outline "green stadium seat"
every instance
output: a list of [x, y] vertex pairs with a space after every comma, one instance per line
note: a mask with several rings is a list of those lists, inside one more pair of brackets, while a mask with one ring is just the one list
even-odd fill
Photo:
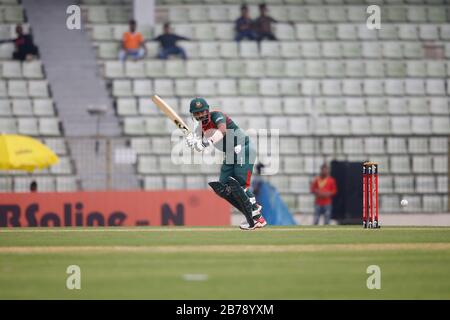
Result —
[[18, 132], [21, 134], [27, 135], [38, 136], [39, 134], [38, 126], [38, 122], [36, 118], [18, 118], [17, 120], [18, 128]]
[[240, 60], [227, 60], [226, 63], [226, 75], [230, 77], [243, 77], [245, 74], [245, 65], [244, 61]]
[[21, 6], [4, 6], [3, 9], [4, 21], [8, 23], [19, 23], [24, 21], [24, 16], [23, 11]]
[[196, 87], [195, 91], [198, 96], [214, 96], [216, 93], [216, 86], [215, 81], [212, 81], [208, 79], [197, 79], [196, 82]]
[[165, 63], [164, 61], [160, 60], [147, 60], [149, 61], [145, 61], [145, 73], [147, 77], [153, 78], [164, 77], [166, 76]]
[[230, 11], [227, 7], [223, 6], [208, 6], [207, 9], [208, 13], [208, 17], [210, 21], [217, 22], [228, 21], [236, 18], [235, 16], [231, 17], [230, 15]]
[[424, 7], [413, 6], [406, 8], [407, 10], [407, 20], [411, 22], [425, 22], [427, 21], [427, 17], [426, 8]]
[[53, 102], [51, 99], [45, 98], [36, 98], [38, 99], [33, 99], [33, 114], [37, 116], [53, 116], [55, 115], [55, 111], [53, 106]]
[[306, 74], [307, 77], [313, 77], [311, 78], [319, 77], [321, 78], [325, 76], [325, 64], [320, 60], [307, 60], [305, 64]]
[[346, 77], [364, 77], [365, 75], [365, 68], [364, 64], [362, 60], [349, 60], [345, 62], [345, 73]]
[[431, 95], [444, 96], [446, 95], [446, 87], [445, 80], [443, 79], [426, 79], [426, 81], [425, 86], [427, 95]]
[[300, 46], [298, 42], [294, 41], [295, 42], [281, 42], [280, 51], [282, 57], [285, 58], [298, 58], [302, 55], [301, 54]]
[[31, 100], [27, 99], [12, 99], [12, 111], [15, 116], [32, 116], [33, 114], [32, 105]]
[[314, 25], [310, 24], [297, 24], [295, 25], [296, 35], [298, 40], [314, 40], [316, 39]]
[[[367, 42], [362, 42], [362, 55], [364, 58], [380, 58], [382, 54], [382, 47], [381, 43], [375, 41]], [[366, 63], [367, 62], [372, 62], [371, 60], [367, 59]]]
[[259, 57], [259, 53], [258, 46], [256, 42], [240, 42], [239, 45], [239, 52], [241, 57], [244, 58], [254, 58]]
[[11, 104], [11, 103], [9, 99], [0, 99], [0, 117], [8, 117], [12, 115]]
[[239, 52], [238, 45], [236, 42], [220, 42], [219, 44], [219, 48], [220, 56], [223, 58], [236, 58], [239, 56]]
[[266, 60], [266, 61], [265, 65], [266, 75], [270, 77], [284, 77], [285, 75], [285, 64], [284, 60], [279, 60], [269, 59], [271, 60]]
[[3, 59], [11, 59], [14, 51], [14, 45], [11, 43], [3, 43], [5, 44], [0, 44], [0, 58]]
[[404, 89], [404, 83], [402, 79], [385, 79], [384, 90], [385, 94], [389, 96], [403, 95], [405, 90]]
[[126, 61], [125, 66], [125, 73], [126, 77], [133, 78], [143, 78], [146, 76], [145, 71], [145, 66], [143, 61]]
[[301, 45], [302, 56], [305, 58], [319, 58], [321, 57], [321, 53], [320, 44], [319, 42], [302, 42]]
[[206, 68], [207, 74], [208, 76], [213, 77], [221, 77], [225, 75], [225, 62], [222, 60], [207, 60], [204, 64], [203, 61], [196, 61], [197, 65], [191, 65], [191, 68], [196, 71], [195, 75], [200, 77], [204, 75], [204, 71]]
[[422, 44], [417, 42], [408, 42], [403, 44], [403, 56], [406, 58], [423, 58], [424, 56], [424, 50]]
[[207, 58], [216, 58], [220, 55], [218, 42], [200, 42], [199, 45], [199, 53], [200, 57]]
[[87, 8], [87, 16], [88, 22], [93, 23], [107, 23], [108, 21], [108, 14], [105, 6], [90, 6], [88, 7]]
[[11, 97], [28, 97], [27, 82], [22, 80], [9, 80], [8, 83], [8, 95]]
[[215, 38], [221, 40], [233, 40], [234, 38], [234, 25], [230, 23], [216, 23], [214, 24], [215, 28]]
[[327, 12], [326, 8], [318, 6], [313, 6], [315, 7], [309, 7], [308, 10], [308, 17], [310, 21], [315, 22], [327, 22], [328, 20]]
[[400, 40], [417, 40], [419, 39], [419, 35], [417, 26], [413, 24], [402, 24], [398, 26], [398, 35]]
[[60, 128], [59, 126], [59, 122], [57, 118], [39, 118], [39, 131], [40, 135], [47, 136], [60, 136], [61, 134]]
[[124, 117], [123, 121], [124, 133], [127, 135], [145, 135], [146, 133], [146, 127], [145, 120], [139, 117]]
[[131, 81], [129, 80], [115, 80], [114, 79], [113, 84], [112, 92], [114, 96], [119, 97], [131, 96], [132, 94], [132, 88]]
[[345, 114], [354, 115], [364, 115], [366, 112], [365, 108], [364, 99], [359, 97], [346, 97], [344, 102], [345, 108]]
[[388, 106], [385, 98], [383, 97], [369, 97], [371, 98], [366, 98], [366, 110], [368, 114], [373, 115], [383, 115], [388, 114]]
[[131, 146], [132, 149], [138, 154], [148, 154], [152, 152], [151, 139], [149, 138], [131, 138], [130, 142]]
[[92, 25], [92, 39], [94, 40], [98, 40], [102, 41], [107, 40], [112, 40], [114, 39], [112, 30], [110, 25]]
[[173, 96], [174, 94], [174, 88], [173, 81], [169, 79], [155, 79], [154, 82], [154, 92], [156, 92], [161, 96]]
[[106, 78], [111, 78], [109, 79], [118, 78], [123, 78], [125, 74], [124, 71], [124, 64], [120, 61], [105, 61], [104, 64], [104, 74]]
[[193, 79], [178, 79], [176, 80], [175, 81], [175, 94], [178, 96], [190, 96], [196, 91], [195, 82]]
[[362, 49], [360, 43], [356, 42], [342, 42], [341, 45], [342, 49], [342, 53], [343, 57], [348, 58], [361, 58], [362, 56]]
[[328, 15], [328, 21], [333, 22], [346, 22], [347, 20], [347, 15], [346, 8], [344, 7], [334, 7], [332, 8], [331, 8], [327, 11]]
[[337, 38], [341, 40], [357, 40], [358, 38], [358, 29], [356, 25], [348, 24], [340, 24], [338, 25], [337, 26]]
[[280, 90], [278, 80], [268, 79], [260, 79], [259, 82], [259, 94], [263, 96], [279, 96], [280, 94]]
[[433, 114], [437, 114], [448, 115], [450, 114], [449, 99], [445, 97], [433, 97], [428, 99], [429, 101], [430, 113]]
[[307, 22], [308, 20], [308, 10], [306, 7], [298, 6], [291, 6], [288, 11], [288, 20], [294, 22]]
[[186, 15], [186, 8], [184, 7], [171, 6], [170, 8], [169, 6], [169, 20], [174, 23], [183, 22], [187, 22], [189, 21], [189, 17], [187, 13]]
[[277, 39], [282, 40], [295, 40], [295, 31], [293, 26], [289, 24], [285, 23], [279, 23], [275, 24], [274, 32]]
[[119, 47], [119, 43], [115, 42], [103, 42], [98, 44], [98, 57], [101, 59], [117, 59], [118, 57]]
[[[159, 117], [147, 117], [145, 120], [146, 129], [146, 133], [151, 135], [152, 134], [160, 134], [158, 135], [170, 133], [167, 126], [167, 121], [171, 121], [170, 119]], [[173, 127], [173, 123], [170, 128], [172, 129]]]
[[374, 78], [383, 77], [384, 75], [384, 66], [382, 61], [378, 61], [366, 60], [365, 63], [365, 72], [366, 76], [371, 77], [376, 77]]
[[398, 33], [398, 29], [396, 25], [388, 24], [384, 24], [380, 30], [378, 31], [380, 40], [397, 40], [399, 36]]
[[29, 80], [28, 83], [28, 88], [29, 96], [34, 97], [40, 98], [44, 98], [49, 97], [48, 86], [47, 81], [45, 80]]
[[259, 78], [263, 77], [265, 73], [264, 71], [265, 67], [264, 60], [258, 59], [254, 59], [250, 60], [246, 60], [245, 63], [245, 75], [248, 77]]
[[439, 31], [438, 26], [434, 25], [425, 25], [425, 24], [419, 26], [419, 35], [420, 39], [425, 40], [439, 40]]
[[[148, 96], [152, 95], [153, 91], [152, 81], [150, 80], [134, 80], [133, 83], [133, 95], [138, 96]], [[157, 91], [155, 90], [155, 92], [159, 92]]]
[[430, 118], [421, 116], [414, 116], [416, 117], [412, 117], [411, 127], [412, 131], [413, 134], [422, 135], [427, 135], [431, 134], [431, 123]]
[[446, 12], [445, 8], [440, 6], [433, 7], [429, 6], [431, 7], [427, 7], [427, 20], [431, 23], [435, 23], [433, 24], [440, 23], [448, 23]]
[[33, 79], [40, 79], [44, 78], [43, 70], [42, 67], [42, 63], [39, 61], [30, 61], [28, 62], [23, 62], [22, 67], [23, 72], [23, 76], [26, 78]]
[[238, 93], [236, 80], [234, 79], [221, 79], [217, 81], [217, 94], [221, 95], [222, 96], [236, 96]]
[[5, 78], [22, 78], [22, 67], [20, 62], [16, 61], [6, 61], [2, 63], [2, 77]]
[[409, 138], [408, 141], [408, 152], [410, 153], [417, 154], [421, 153], [422, 154], [426, 154], [429, 152], [428, 145], [428, 139], [422, 137], [418, 138], [414, 137], [416, 138]]
[[14, 134], [18, 132], [18, 130], [15, 118], [1, 117], [0, 118], [0, 133], [9, 134]]
[[276, 58], [280, 56], [280, 46], [279, 42], [269, 41], [262, 41], [261, 44], [260, 49], [260, 53], [261, 57], [263, 57]]
[[137, 110], [137, 106], [136, 99], [134, 98], [120, 98], [116, 100], [117, 106], [117, 114], [123, 116], [136, 115], [138, 114]]
[[259, 89], [258, 82], [257, 80], [249, 79], [239, 79], [238, 82], [239, 91], [241, 95], [247, 96], [252, 95], [250, 96], [255, 96], [259, 94]]
[[337, 38], [337, 33], [335, 25], [329, 24], [319, 24], [321, 25], [316, 25], [316, 29], [315, 33], [318, 40], [336, 40]]
[[215, 26], [211, 24], [196, 24], [198, 25], [194, 25], [194, 36], [196, 39], [203, 40], [215, 40], [216, 33], [215, 32]]

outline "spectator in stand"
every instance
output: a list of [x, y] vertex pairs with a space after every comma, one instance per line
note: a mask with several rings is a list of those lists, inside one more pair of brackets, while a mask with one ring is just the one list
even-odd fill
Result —
[[30, 192], [34, 193], [37, 192], [37, 182], [33, 180], [30, 184]]
[[180, 40], [190, 40], [190, 39], [171, 33], [170, 27], [170, 23], [165, 23], [163, 27], [163, 34], [158, 36], [153, 40], [160, 42], [161, 47], [157, 58], [163, 59], [167, 59], [169, 56], [174, 55], [179, 56], [183, 59], [187, 58], [185, 51], [183, 48], [176, 45], [176, 42]]
[[140, 59], [145, 58], [146, 52], [143, 35], [139, 32], [135, 30], [137, 25], [135, 20], [129, 20], [129, 30], [123, 34], [122, 43], [122, 47], [119, 53], [119, 58], [123, 63], [127, 58], [129, 56], [136, 60]]
[[332, 197], [336, 194], [337, 190], [336, 183], [335, 179], [329, 175], [329, 169], [326, 163], [321, 166], [321, 171], [319, 176], [315, 177], [311, 185], [311, 192], [315, 194], [316, 199], [315, 201], [314, 222], [313, 220], [314, 225], [318, 225], [321, 214], [324, 214], [324, 224], [327, 225], [329, 224], [331, 218], [332, 208]]
[[249, 11], [247, 5], [245, 5], [245, 4], [241, 6], [241, 15], [235, 22], [235, 34], [236, 32], [235, 39], [236, 41], [240, 41], [244, 39], [252, 40], [256, 40], [256, 36], [254, 31], [253, 30], [253, 24], [252, 20], [249, 15]]
[[15, 47], [12, 58], [15, 60], [26, 61], [24, 60], [30, 61], [38, 56], [38, 49], [34, 43], [31, 34], [24, 34], [23, 29], [21, 24], [16, 25], [16, 30], [17, 38], [13, 40]]
[[266, 39], [271, 40], [277, 40], [275, 36], [272, 31], [272, 23], [276, 23], [277, 21], [268, 15], [267, 12], [268, 10], [266, 4], [260, 4], [259, 7], [260, 12], [260, 16], [254, 21], [254, 29], [256, 33], [257, 39], [259, 41]]

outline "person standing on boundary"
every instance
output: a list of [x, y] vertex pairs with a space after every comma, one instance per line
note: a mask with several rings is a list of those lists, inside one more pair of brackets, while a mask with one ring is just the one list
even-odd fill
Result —
[[330, 222], [332, 210], [332, 198], [337, 192], [336, 182], [334, 178], [329, 175], [329, 169], [327, 164], [323, 164], [321, 167], [320, 176], [315, 177], [311, 185], [311, 192], [316, 196], [315, 203], [314, 217], [313, 222], [315, 226], [319, 224], [320, 217], [323, 213], [324, 217], [324, 224], [328, 225]]

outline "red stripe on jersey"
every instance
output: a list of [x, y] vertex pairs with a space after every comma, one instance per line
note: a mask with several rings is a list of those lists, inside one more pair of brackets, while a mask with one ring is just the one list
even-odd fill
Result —
[[245, 188], [246, 189], [250, 186], [251, 176], [251, 171], [249, 170], [248, 169], [246, 181]]

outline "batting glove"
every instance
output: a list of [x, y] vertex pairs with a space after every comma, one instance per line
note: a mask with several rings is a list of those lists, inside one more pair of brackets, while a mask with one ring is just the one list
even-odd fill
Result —
[[194, 147], [196, 151], [200, 152], [204, 151], [204, 149], [211, 145], [211, 142], [208, 140], [204, 138], [205, 139], [198, 139], [196, 142]]
[[188, 147], [193, 148], [198, 139], [195, 136], [192, 132], [190, 133], [186, 136], [186, 143]]

